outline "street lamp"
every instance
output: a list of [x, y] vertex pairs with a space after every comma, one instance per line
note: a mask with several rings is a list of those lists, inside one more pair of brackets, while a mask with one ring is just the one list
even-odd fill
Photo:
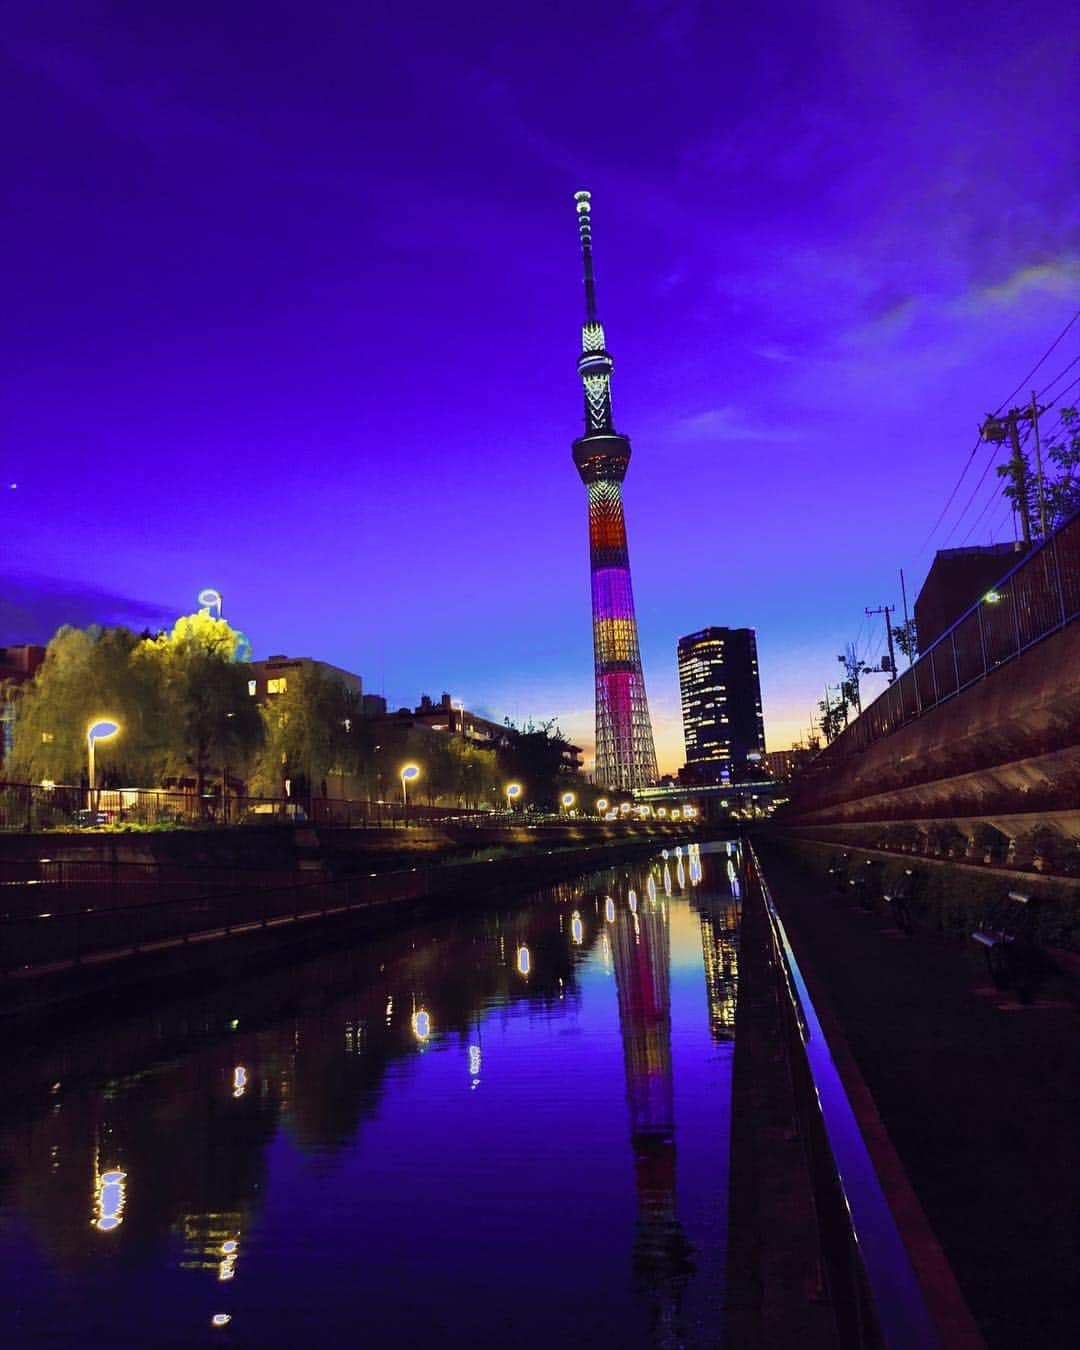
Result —
[[119, 733], [120, 727], [117, 722], [107, 719], [101, 719], [90, 722], [87, 728], [88, 764], [89, 773], [88, 780], [91, 794], [96, 786], [95, 745], [97, 741], [109, 739]]
[[596, 802], [596, 810], [598, 814], [602, 814], [606, 813], [609, 807], [609, 801], [605, 798], [599, 798]]
[[522, 793], [522, 788], [520, 784], [516, 783], [511, 783], [506, 786], [505, 791], [508, 804], [508, 811], [512, 812], [514, 800], [520, 797]]
[[572, 792], [565, 792], [562, 796], [561, 801], [562, 805], [568, 813], [573, 806], [576, 800], [576, 795]]
[[420, 768], [416, 765], [411, 763], [402, 767], [400, 773], [403, 795], [403, 803], [406, 809], [408, 805], [407, 786], [408, 782], [415, 780], [420, 775]]
[[631, 809], [631, 804], [628, 802], [622, 802], [619, 807], [620, 813], [624, 814], [628, 813]]

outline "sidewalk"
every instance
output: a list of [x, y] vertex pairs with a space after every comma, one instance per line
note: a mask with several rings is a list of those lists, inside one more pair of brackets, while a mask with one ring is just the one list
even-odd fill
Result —
[[991, 1350], [1033, 1346], [1048, 1350], [1076, 1345], [1080, 1266], [1077, 1229], [1080, 1146], [1080, 1017], [1072, 1006], [1024, 1006], [991, 987], [974, 943], [950, 940], [921, 928], [911, 940], [899, 935], [881, 901], [871, 914], [834, 892], [783, 840], [763, 838], [757, 846], [761, 862], [843, 1075], [845, 1049], [871, 1095], [889, 1139]]

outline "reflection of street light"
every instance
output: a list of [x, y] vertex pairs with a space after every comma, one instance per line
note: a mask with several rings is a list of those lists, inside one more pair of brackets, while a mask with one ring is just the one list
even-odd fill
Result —
[[95, 757], [95, 743], [100, 740], [108, 739], [116, 735], [121, 728], [117, 722], [106, 719], [100, 719], [90, 723], [87, 728], [88, 761], [89, 771], [89, 787], [92, 792], [96, 786]]
[[516, 783], [512, 783], [507, 785], [505, 789], [508, 805], [508, 810], [512, 812], [514, 800], [520, 797], [522, 793], [522, 788], [520, 784]]
[[408, 764], [403, 766], [400, 772], [400, 776], [402, 784], [403, 798], [403, 803], [406, 808], [408, 805], [407, 786], [408, 782], [415, 780], [420, 775], [420, 770], [418, 766], [414, 764]]
[[116, 1229], [122, 1224], [126, 1197], [125, 1183], [127, 1174], [119, 1169], [111, 1169], [100, 1174], [97, 1180], [95, 1199], [95, 1226], [99, 1231], [106, 1232]]

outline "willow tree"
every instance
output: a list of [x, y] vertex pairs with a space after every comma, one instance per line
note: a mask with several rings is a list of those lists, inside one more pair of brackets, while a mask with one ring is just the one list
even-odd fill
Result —
[[355, 774], [361, 759], [361, 696], [338, 680], [313, 668], [290, 673], [286, 692], [271, 696], [262, 712], [265, 737], [253, 784], [258, 792], [274, 796], [282, 794], [285, 779], [293, 784], [293, 796], [320, 789], [330, 774]]
[[64, 625], [50, 640], [43, 663], [32, 681], [20, 687], [16, 697], [13, 751], [6, 771], [9, 779], [35, 782], [80, 783], [87, 772], [87, 729], [91, 722], [102, 719], [117, 721], [121, 735], [102, 744], [98, 766], [102, 780], [137, 786], [152, 785], [158, 780], [162, 763], [157, 731], [165, 715], [159, 686], [153, 674], [133, 659], [141, 643], [138, 636], [124, 627], [80, 629]]
[[205, 791], [209, 776], [234, 772], [245, 778], [264, 735], [260, 713], [248, 693], [246, 668], [240, 660], [243, 638], [223, 620], [204, 611], [178, 619], [171, 632], [143, 640], [133, 654], [133, 663], [157, 690], [163, 713], [152, 734], [164, 777], [193, 777], [199, 794]]

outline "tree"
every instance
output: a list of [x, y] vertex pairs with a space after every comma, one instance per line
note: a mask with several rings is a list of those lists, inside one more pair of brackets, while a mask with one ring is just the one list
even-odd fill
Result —
[[260, 713], [248, 693], [246, 668], [238, 660], [243, 638], [227, 623], [204, 611], [178, 619], [171, 632], [141, 641], [134, 654], [134, 663], [157, 682], [165, 715], [153, 730], [165, 777], [181, 778], [193, 773], [197, 792], [203, 794], [210, 774], [224, 775], [229, 768], [245, 776], [264, 735]]
[[918, 642], [915, 618], [910, 618], [903, 623], [893, 628], [893, 633], [895, 644], [904, 656], [911, 662], [916, 659], [918, 652]]
[[521, 782], [526, 802], [545, 810], [557, 810], [559, 794], [570, 784], [572, 776], [565, 772], [566, 753], [571, 745], [560, 731], [556, 721], [553, 719], [538, 726], [530, 722], [512, 738], [511, 743], [499, 752], [499, 761], [508, 779]]
[[1080, 419], [1076, 408], [1064, 408], [1061, 413], [1062, 430], [1048, 441], [1045, 450], [1046, 463], [1052, 467], [1052, 477], [1048, 475], [1044, 490], [1048, 530], [1054, 530], [1080, 508]]
[[830, 743], [837, 737], [847, 724], [847, 704], [838, 696], [835, 700], [822, 700], [817, 704], [820, 711], [819, 725], [826, 743]]
[[19, 688], [16, 699], [14, 741], [8, 775], [14, 780], [80, 783], [87, 773], [87, 729], [92, 720], [109, 717], [120, 725], [120, 734], [103, 745], [98, 762], [100, 781], [149, 786], [158, 783], [163, 760], [157, 739], [165, 716], [159, 683], [132, 659], [140, 641], [129, 629], [90, 627], [84, 630], [64, 625], [50, 641], [44, 661], [33, 681]]
[[313, 668], [290, 675], [287, 691], [272, 697], [262, 712], [264, 728], [264, 743], [254, 781], [255, 790], [273, 796], [284, 795], [284, 782], [289, 779], [295, 796], [309, 791], [321, 796], [327, 776], [356, 773], [360, 761], [361, 739], [359, 732], [361, 696], [337, 680]]
[[[1047, 531], [1052, 532], [1080, 508], [1080, 421], [1076, 407], [1062, 408], [1060, 430], [1048, 438], [1042, 447], [1043, 475], [1043, 502], [1045, 510]], [[1015, 511], [1021, 513], [1026, 508], [1033, 538], [1039, 538], [1042, 532], [1039, 505], [1037, 476], [1031, 471], [1022, 453], [996, 468], [997, 476], [1007, 481], [1002, 491]]]

